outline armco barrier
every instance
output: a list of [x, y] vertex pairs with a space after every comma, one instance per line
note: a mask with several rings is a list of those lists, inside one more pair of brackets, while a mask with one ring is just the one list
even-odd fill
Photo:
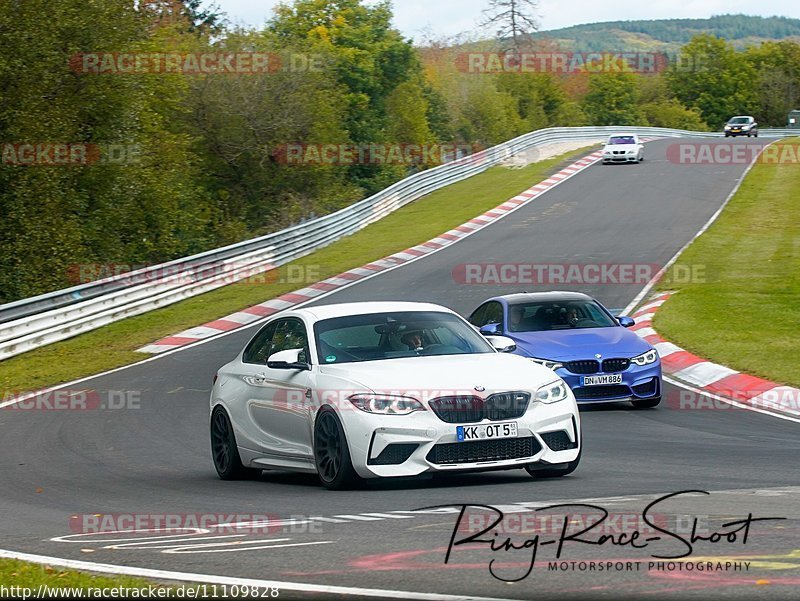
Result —
[[[409, 176], [370, 197], [338, 211], [271, 234], [162, 264], [0, 306], [0, 360], [95, 329], [112, 322], [159, 308], [214, 289], [257, 273], [267, 271], [306, 255], [343, 237], [352, 234], [403, 206], [431, 192], [474, 175], [515, 155], [543, 145], [568, 141], [597, 140], [612, 133], [623, 131], [651, 137], [721, 137], [720, 132], [701, 132], [649, 127], [609, 127], [550, 128], [534, 131], [480, 152]], [[767, 137], [797, 136], [797, 130], [761, 130], [760, 135]], [[166, 276], [173, 269], [174, 277]]]

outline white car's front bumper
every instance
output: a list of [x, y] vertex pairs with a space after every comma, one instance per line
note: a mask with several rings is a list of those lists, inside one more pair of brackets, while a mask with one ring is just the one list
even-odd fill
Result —
[[[550, 404], [531, 402], [525, 414], [517, 419], [501, 420], [500, 423], [517, 422], [518, 437], [464, 442], [458, 442], [456, 431], [458, 425], [476, 425], [476, 423], [445, 423], [430, 409], [405, 416], [387, 416], [370, 414], [357, 410], [339, 413], [348, 440], [353, 466], [359, 475], [366, 478], [377, 477], [412, 476], [427, 472], [440, 471], [485, 470], [519, 467], [538, 462], [543, 465], [568, 463], [577, 459], [580, 449], [580, 417], [572, 393], [565, 400]], [[541, 435], [555, 432], [565, 432], [555, 438], [575, 448], [552, 450]], [[477, 461], [468, 461], [477, 454], [482, 458]], [[479, 424], [499, 423], [483, 419]], [[483, 445], [471, 449], [465, 445]], [[552, 435], [544, 437], [552, 442]]]

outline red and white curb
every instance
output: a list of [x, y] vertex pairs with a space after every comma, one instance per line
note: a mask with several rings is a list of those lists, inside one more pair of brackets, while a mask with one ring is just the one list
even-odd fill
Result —
[[652, 321], [657, 311], [674, 292], [666, 292], [655, 295], [632, 315], [637, 323], [630, 328], [655, 347], [661, 359], [663, 371], [681, 382], [703, 391], [748, 407], [777, 412], [785, 415], [800, 416], [800, 389], [787, 386], [742, 373], [727, 367], [708, 361], [693, 354], [662, 338], [652, 326]]
[[602, 151], [596, 151], [586, 156], [493, 209], [429, 241], [357, 268], [345, 272], [227, 316], [162, 339], [139, 349], [138, 352], [157, 354], [246, 326], [273, 314], [287, 309], [384, 271], [392, 269], [444, 248], [493, 223], [536, 198], [558, 184], [600, 160]]

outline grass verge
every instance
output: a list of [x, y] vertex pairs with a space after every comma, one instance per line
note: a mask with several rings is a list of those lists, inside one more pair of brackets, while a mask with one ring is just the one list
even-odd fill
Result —
[[[136, 349], [161, 338], [207, 322], [302, 287], [310, 282], [268, 281], [263, 276], [251, 278], [152, 312], [120, 321], [65, 341], [46, 346], [0, 362], [0, 390], [13, 391], [33, 390], [79, 378], [145, 359]], [[588, 152], [593, 145], [518, 169], [494, 167], [480, 174], [437, 191], [400, 209], [357, 233], [276, 270], [277, 274], [312, 273], [323, 279], [426, 241], [500, 204], [560, 169], [562, 165]]]
[[[63, 589], [81, 589], [85, 591], [92, 589], [104, 589], [108, 594], [110, 589], [128, 588], [127, 595], [116, 595], [120, 597], [129, 597], [135, 595], [130, 589], [149, 591], [152, 587], [166, 591], [159, 596], [159, 598], [176, 597], [177, 589], [173, 586], [163, 585], [139, 578], [124, 576], [104, 576], [8, 559], [0, 559], [0, 581], [10, 594], [1, 596], [4, 598], [24, 598], [26, 588], [29, 599], [41, 589], [42, 593], [41, 598], [69, 598], [73, 593]], [[184, 585], [188, 589], [199, 590], [197, 585]], [[11, 587], [20, 587], [16, 591]], [[197, 598], [196, 593], [192, 598]]]
[[[765, 161], [754, 166], [733, 198], [714, 224], [689, 247], [659, 285], [660, 290], [678, 290], [656, 313], [654, 325], [658, 332], [668, 340], [704, 358], [746, 373], [794, 386], [800, 386], [800, 374], [797, 369], [796, 349], [800, 324], [800, 205], [797, 198], [800, 187], [800, 166], [799, 162], [769, 163]], [[800, 138], [793, 138], [776, 143], [795, 146], [775, 153], [777, 157], [798, 156]]]

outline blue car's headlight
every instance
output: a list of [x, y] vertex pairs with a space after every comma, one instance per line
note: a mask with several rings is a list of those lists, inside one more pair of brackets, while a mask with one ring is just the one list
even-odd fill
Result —
[[658, 353], [654, 348], [644, 353], [631, 359], [631, 362], [637, 365], [642, 366], [648, 365], [653, 363], [658, 360]]
[[558, 369], [564, 366], [562, 363], [556, 361], [538, 358], [533, 358], [532, 356], [531, 360], [552, 370]]
[[548, 404], [566, 399], [568, 395], [567, 392], [568, 388], [564, 381], [559, 380], [541, 387], [535, 392], [534, 399], [537, 401]]

